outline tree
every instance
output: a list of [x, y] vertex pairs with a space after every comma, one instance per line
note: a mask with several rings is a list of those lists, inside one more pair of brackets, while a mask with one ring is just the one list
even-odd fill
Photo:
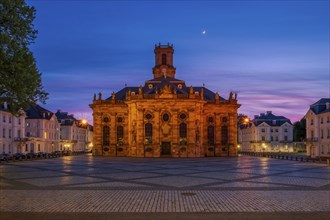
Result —
[[296, 122], [292, 125], [294, 125], [293, 135], [294, 137], [294, 141], [299, 142], [303, 142], [306, 137], [306, 121], [305, 119], [301, 119], [301, 120]]
[[41, 74], [37, 68], [35, 60], [29, 47], [35, 40], [37, 33], [32, 23], [35, 18], [35, 8], [30, 6], [26, 5], [25, 0], [0, 0], [0, 99], [5, 99], [10, 107], [10, 111], [15, 115], [19, 114], [19, 110], [26, 107], [30, 104], [38, 101], [45, 103], [48, 93], [44, 91], [41, 80]]

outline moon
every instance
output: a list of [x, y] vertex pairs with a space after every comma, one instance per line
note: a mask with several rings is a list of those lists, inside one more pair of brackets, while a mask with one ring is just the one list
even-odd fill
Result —
[[203, 30], [202, 33], [202, 35], [205, 35], [206, 34], [206, 30]]

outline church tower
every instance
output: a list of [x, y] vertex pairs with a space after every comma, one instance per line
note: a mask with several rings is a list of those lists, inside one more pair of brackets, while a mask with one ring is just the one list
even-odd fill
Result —
[[168, 44], [166, 45], [157, 44], [159, 45], [155, 45], [154, 54], [155, 52], [155, 65], [153, 69], [154, 78], [164, 77], [168, 77], [175, 78], [175, 74], [176, 68], [174, 68], [173, 63], [173, 56], [174, 52], [173, 45]]

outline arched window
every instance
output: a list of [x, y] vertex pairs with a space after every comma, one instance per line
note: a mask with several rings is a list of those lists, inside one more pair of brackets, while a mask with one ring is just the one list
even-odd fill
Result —
[[117, 144], [123, 144], [124, 138], [124, 130], [123, 126], [117, 126]]
[[179, 143], [182, 144], [186, 144], [187, 142], [187, 124], [185, 123], [181, 123], [179, 126], [179, 136], [180, 138]]
[[109, 126], [103, 126], [103, 146], [109, 146], [110, 144], [110, 130]]
[[150, 123], [146, 123], [145, 126], [145, 143], [148, 144], [152, 144], [152, 124]]
[[228, 143], [228, 126], [222, 126], [221, 129], [221, 141], [222, 145], [227, 145]]
[[208, 145], [213, 146], [214, 146], [214, 126], [208, 126]]
[[166, 65], [166, 54], [162, 54], [162, 65]]

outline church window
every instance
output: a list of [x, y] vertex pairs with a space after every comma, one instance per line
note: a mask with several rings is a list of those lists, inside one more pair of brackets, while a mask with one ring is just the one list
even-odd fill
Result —
[[209, 123], [213, 123], [214, 122], [214, 118], [212, 117], [208, 117], [208, 121]]
[[124, 133], [124, 129], [123, 126], [117, 126], [117, 144], [123, 144]]
[[187, 124], [185, 123], [181, 123], [179, 126], [179, 130], [180, 144], [186, 144], [187, 142]]
[[185, 119], [187, 118], [187, 115], [183, 113], [181, 114], [180, 115], [180, 119], [184, 120]]
[[223, 123], [226, 123], [227, 122], [227, 118], [225, 117], [223, 117], [222, 120]]
[[117, 120], [117, 122], [121, 123], [122, 121], [123, 123], [123, 118], [122, 117], [118, 117]]
[[163, 113], [163, 120], [164, 122], [168, 122], [170, 118], [169, 114], [165, 113], [164, 115]]
[[110, 144], [110, 130], [109, 126], [103, 126], [103, 146], [109, 146]]
[[151, 144], [152, 142], [152, 124], [150, 123], [146, 123], [145, 126], [145, 140], [146, 144]]
[[221, 129], [221, 141], [222, 145], [224, 145], [228, 144], [228, 127], [226, 126], [222, 126]]
[[148, 88], [151, 89], [153, 88], [153, 85], [152, 84], [148, 84]]
[[166, 54], [162, 54], [162, 65], [166, 65]]
[[108, 117], [104, 117], [103, 119], [103, 123], [104, 122], [106, 123], [110, 121]]
[[208, 126], [208, 145], [213, 146], [214, 146], [214, 126]]
[[152, 119], [152, 115], [148, 113], [148, 114], [145, 115], [145, 118], [149, 120]]
[[182, 89], [182, 84], [178, 84], [178, 88], [181, 89]]

